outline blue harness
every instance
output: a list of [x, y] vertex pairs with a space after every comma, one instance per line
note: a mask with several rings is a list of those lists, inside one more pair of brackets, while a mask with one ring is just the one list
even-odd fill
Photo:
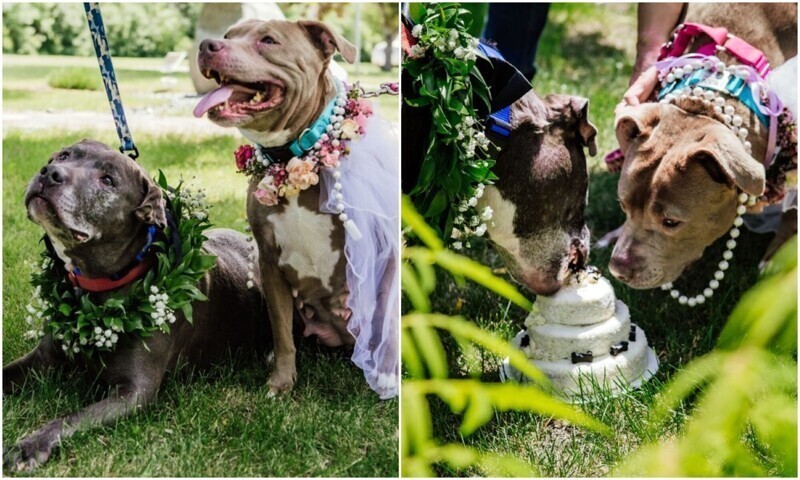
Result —
[[[485, 120], [485, 126], [488, 132], [495, 134], [506, 139], [510, 136], [511, 130], [511, 104], [503, 108], [488, 115]], [[501, 53], [494, 47], [481, 42], [478, 46], [479, 51], [490, 59], [496, 59], [506, 62]]]

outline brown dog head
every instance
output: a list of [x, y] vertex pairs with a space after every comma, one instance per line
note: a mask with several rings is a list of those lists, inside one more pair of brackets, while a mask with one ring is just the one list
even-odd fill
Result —
[[240, 128], [245, 136], [266, 146], [281, 145], [298, 136], [322, 109], [333, 87], [326, 78], [329, 62], [336, 51], [340, 52], [346, 61], [353, 64], [357, 53], [354, 46], [322, 22], [312, 21], [293, 22], [278, 20], [265, 21], [249, 20], [232, 26], [221, 40], [206, 39], [201, 43], [198, 56], [198, 65], [204, 76], [217, 80], [221, 87], [205, 96], [194, 110], [197, 117], [207, 112], [210, 120], [222, 126]]
[[497, 247], [514, 277], [535, 293], [548, 295], [560, 290], [570, 266], [583, 266], [589, 254], [589, 231], [585, 224], [584, 213], [588, 190], [588, 174], [584, 147], [593, 156], [596, 152], [595, 138], [597, 129], [588, 121], [588, 99], [564, 95], [551, 95], [542, 100], [532, 90], [512, 105], [512, 131], [507, 145], [497, 159], [494, 171], [499, 178], [495, 186], [487, 187], [481, 206], [489, 205], [494, 213], [488, 229], [491, 240]]
[[166, 226], [165, 205], [161, 190], [148, 176], [142, 167], [128, 157], [102, 143], [90, 140], [84, 140], [52, 154], [46, 165], [33, 177], [26, 190], [25, 201], [29, 219], [40, 225], [47, 233], [59, 254], [66, 261], [65, 256], [84, 271], [104, 275], [115, 273], [127, 265], [144, 242], [147, 224]]
[[[609, 263], [610, 271], [619, 279], [635, 288], [653, 288], [676, 279], [690, 263], [700, 258], [705, 248], [731, 228], [736, 213], [738, 192], [742, 191], [752, 195], [761, 195], [765, 185], [764, 167], [747, 152], [741, 142], [712, 109], [698, 100], [688, 99], [677, 105], [652, 103], [620, 109], [616, 121], [616, 133], [625, 158], [618, 186], [619, 202], [627, 217]], [[758, 143], [756, 131], [753, 141], [753, 155], [763, 155], [763, 141]], [[747, 125], [759, 125], [757, 120], [747, 118]]]

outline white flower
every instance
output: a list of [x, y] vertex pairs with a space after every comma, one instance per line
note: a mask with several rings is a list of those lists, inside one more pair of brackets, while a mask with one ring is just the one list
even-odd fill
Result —
[[456, 239], [460, 238], [461, 234], [460, 230], [456, 229], [458, 228], [453, 228], [451, 233], [451, 237], [452, 239]]
[[486, 206], [481, 214], [481, 216], [482, 220], [487, 221], [491, 219], [493, 215], [493, 211], [491, 207], [490, 206]]
[[466, 50], [462, 47], [457, 47], [453, 52], [455, 57], [459, 59], [463, 58], [466, 53]]
[[109, 329], [106, 329], [104, 333], [104, 336], [107, 337], [111, 337], [112, 333], [113, 332]]
[[462, 243], [463, 242], [457, 241], [452, 244], [453, 249], [457, 250], [461, 250], [463, 246]]
[[461, 215], [457, 215], [454, 220], [455, 225], [456, 224], [460, 224], [464, 222], [464, 217]]
[[424, 46], [418, 45], [414, 45], [413, 47], [412, 45], [410, 52], [410, 56], [413, 58], [418, 58], [423, 56], [426, 50]]
[[94, 329], [95, 334], [99, 334], [98, 335], [102, 333], [102, 328], [98, 326]]
[[151, 286], [150, 290], [153, 294], [157, 294], [158, 292], [158, 288], [154, 285], [152, 286]]
[[416, 24], [412, 29], [412, 36], [416, 38], [419, 38], [423, 32], [423, 25], [421, 24]]
[[484, 235], [487, 229], [487, 228], [486, 224], [482, 224], [476, 228], [474, 232], [475, 235], [480, 237]]
[[110, 340], [106, 340], [105, 342], [105, 346], [108, 348], [110, 348], [112, 346], [112, 342]]
[[455, 41], [451, 40], [447, 42], [447, 47], [451, 50], [455, 49], [456, 48], [456, 44]]
[[466, 53], [464, 59], [468, 61], [471, 61], [476, 59], [476, 55], [475, 51], [468, 51], [470, 52]]
[[470, 39], [470, 44], [473, 48], [477, 48], [480, 43], [479, 39], [472, 37], [474, 38]]
[[151, 303], [155, 302], [157, 299], [155, 295], [150, 295], [149, 298], [148, 298]]
[[484, 190], [482, 189], [477, 189], [475, 192], [475, 197], [478, 198], [478, 199], [482, 197], [484, 193]]
[[459, 38], [458, 37], [458, 31], [455, 29], [451, 29], [449, 33], [450, 37], [453, 39]]
[[477, 205], [477, 198], [475, 197], [473, 197], [468, 200], [467, 204], [469, 207], [473, 207]]
[[112, 334], [110, 338], [112, 342], [113, 343], [117, 343], [117, 342], [119, 338], [117, 334], [115, 333], [113, 334]]
[[470, 116], [468, 116], [463, 119], [464, 123], [468, 126], [472, 126], [474, 123], [474, 118]]

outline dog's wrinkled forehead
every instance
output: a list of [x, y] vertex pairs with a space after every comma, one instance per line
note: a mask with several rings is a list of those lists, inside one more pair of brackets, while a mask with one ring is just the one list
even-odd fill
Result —
[[72, 145], [65, 147], [51, 155], [48, 164], [56, 162], [65, 166], [71, 165], [108, 170], [113, 170], [127, 176], [141, 175], [144, 171], [141, 166], [132, 159], [107, 145], [93, 140], [85, 139]]

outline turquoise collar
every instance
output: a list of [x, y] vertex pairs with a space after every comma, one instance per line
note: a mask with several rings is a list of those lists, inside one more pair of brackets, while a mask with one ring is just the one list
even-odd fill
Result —
[[344, 89], [342, 84], [339, 80], [335, 80], [337, 94], [327, 105], [318, 119], [301, 133], [298, 138], [289, 145], [290, 150], [295, 157], [301, 157], [305, 152], [309, 150], [320, 140], [322, 135], [326, 133], [327, 127], [331, 122], [331, 117], [333, 114], [338, 100]]
[[769, 118], [760, 111], [745, 80], [726, 71], [713, 73], [709, 75], [705, 69], [697, 69], [690, 74], [665, 86], [657, 95], [657, 99], [660, 100], [674, 90], [698, 87], [709, 90], [713, 90], [724, 93], [738, 100], [751, 110], [765, 126], [769, 126]]

